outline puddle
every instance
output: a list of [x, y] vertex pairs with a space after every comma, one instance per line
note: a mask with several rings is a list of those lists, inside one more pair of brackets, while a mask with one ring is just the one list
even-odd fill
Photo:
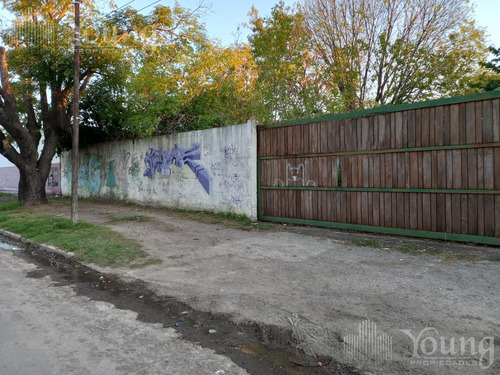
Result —
[[[0, 240], [0, 250], [9, 251], [17, 250], [18, 249], [17, 245], [12, 244], [7, 242], [3, 242], [4, 240]], [[0, 238], [1, 239], [1, 236]]]
[[[274, 326], [255, 324], [233, 324], [227, 316], [211, 314], [190, 309], [189, 306], [173, 298], [160, 297], [149, 290], [146, 283], [140, 281], [126, 282], [95, 271], [85, 266], [56, 254], [46, 252], [41, 250], [24, 247], [14, 254], [37, 265], [38, 269], [28, 273], [28, 277], [37, 278], [49, 276], [53, 279], [56, 285], [71, 285], [77, 294], [96, 300], [112, 303], [115, 307], [136, 312], [138, 315], [137, 319], [146, 323], [160, 323], [165, 327], [169, 327], [178, 331], [183, 339], [214, 350], [215, 352], [226, 356], [241, 367], [246, 369], [249, 374], [288, 374], [292, 375], [327, 374], [360, 374], [353, 368], [339, 363], [329, 357], [321, 357], [315, 358], [306, 356], [296, 350], [296, 343], [289, 330]], [[0, 248], [10, 250], [15, 246], [2, 241], [0, 236]]]

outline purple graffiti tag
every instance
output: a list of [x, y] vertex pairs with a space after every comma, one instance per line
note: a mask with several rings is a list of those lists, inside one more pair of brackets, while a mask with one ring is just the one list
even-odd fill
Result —
[[144, 162], [146, 166], [146, 170], [143, 175], [152, 179], [157, 172], [163, 175], [170, 176], [172, 172], [171, 165], [174, 164], [181, 169], [187, 164], [198, 180], [206, 192], [210, 195], [211, 189], [211, 178], [208, 172], [203, 166], [193, 160], [201, 160], [201, 153], [199, 149], [200, 144], [196, 144], [189, 148], [185, 149], [175, 144], [173, 149], [163, 151], [163, 147], [158, 150], [153, 148], [145, 155]]

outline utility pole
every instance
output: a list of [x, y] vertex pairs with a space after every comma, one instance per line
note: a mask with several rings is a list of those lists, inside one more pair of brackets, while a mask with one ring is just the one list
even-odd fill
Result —
[[73, 127], [72, 150], [72, 168], [71, 191], [71, 219], [74, 226], [78, 223], [78, 180], [79, 158], [79, 93], [80, 79], [79, 75], [80, 63], [80, 0], [74, 0], [75, 10], [74, 41], [74, 86], [73, 109]]

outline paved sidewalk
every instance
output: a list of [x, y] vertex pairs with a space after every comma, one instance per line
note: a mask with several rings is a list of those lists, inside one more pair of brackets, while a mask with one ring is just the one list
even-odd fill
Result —
[[[499, 259], [500, 249], [423, 241], [421, 255], [412, 255], [393, 250], [398, 243], [411, 243], [409, 239], [346, 233], [314, 228], [278, 226], [270, 230], [237, 230], [222, 224], [192, 221], [167, 210], [90, 201], [86, 200], [79, 203], [79, 220], [104, 224], [140, 242], [153, 258], [162, 262], [138, 269], [122, 268], [96, 268], [128, 280], [144, 280], [158, 294], [177, 298], [197, 310], [227, 315], [236, 322], [254, 322], [282, 327], [291, 331], [306, 354], [331, 356], [342, 362], [351, 361], [362, 370], [381, 373], [470, 374], [474, 373], [489, 374], [500, 373], [500, 292], [500, 262], [490, 259]], [[378, 363], [359, 357], [349, 357], [351, 341], [347, 335], [360, 335], [360, 325], [366, 318], [376, 324], [377, 334], [392, 338], [391, 359]], [[473, 346], [455, 354], [466, 360], [429, 364], [429, 357], [446, 357], [437, 343], [443, 342], [447, 348], [453, 339], [459, 349], [459, 338], [474, 338]], [[462, 254], [466, 253], [483, 254], [488, 260], [471, 260], [464, 257], [426, 255], [425, 247], [441, 247]], [[48, 214], [70, 216], [70, 207], [58, 203], [38, 208]], [[148, 215], [152, 221], [118, 221], [109, 225], [110, 216]], [[381, 248], [360, 247], [353, 244], [363, 239], [382, 244]], [[347, 340], [347, 353], [344, 345]]]

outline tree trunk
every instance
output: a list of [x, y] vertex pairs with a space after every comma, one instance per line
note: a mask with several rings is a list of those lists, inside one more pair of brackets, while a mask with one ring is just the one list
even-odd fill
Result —
[[26, 172], [20, 170], [20, 178], [18, 188], [18, 198], [20, 202], [23, 206], [27, 206], [43, 204], [49, 203], [46, 196], [45, 186], [46, 178], [43, 178], [38, 171], [30, 171]]

